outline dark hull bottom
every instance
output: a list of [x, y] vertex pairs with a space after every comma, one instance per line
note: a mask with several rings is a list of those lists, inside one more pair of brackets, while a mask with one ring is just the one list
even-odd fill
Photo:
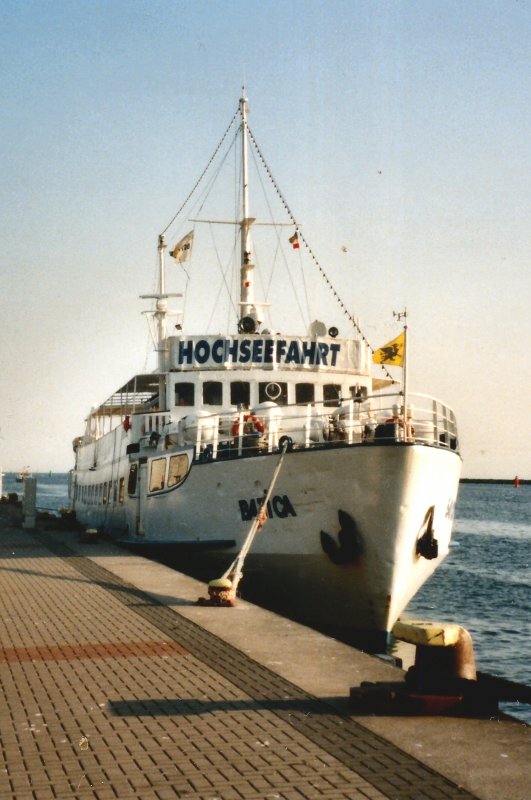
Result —
[[[289, 587], [272, 585], [263, 573], [247, 569], [239, 586], [239, 594], [243, 599], [286, 617], [366, 652], [383, 654], [388, 652], [390, 641], [390, 634], [384, 631], [350, 629], [339, 626], [317, 624], [301, 610], [298, 604], [291, 602]], [[154, 544], [137, 544], [120, 542], [120, 545], [139, 553], [143, 556], [189, 575], [204, 583], [206, 597], [208, 581], [220, 576], [230, 565], [235, 556], [220, 552], [217, 556], [215, 566], [210, 553], [209, 565], [205, 565], [204, 558], [200, 550], [166, 543], [160, 545]]]

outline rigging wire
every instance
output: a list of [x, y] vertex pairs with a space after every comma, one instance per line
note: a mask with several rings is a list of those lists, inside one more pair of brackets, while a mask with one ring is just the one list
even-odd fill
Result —
[[210, 317], [207, 324], [208, 331], [214, 315], [219, 306], [219, 299], [224, 286], [229, 298], [229, 314], [231, 309], [237, 319], [237, 310], [232, 298], [230, 287], [227, 282], [227, 278], [226, 274], [230, 269], [233, 262], [237, 243], [237, 236], [235, 237], [232, 251], [228, 258], [228, 267], [224, 268], [221, 259], [213, 231], [213, 225], [209, 223], [209, 228], [211, 235], [212, 242], [221, 276], [221, 282], [216, 299], [213, 305]]
[[[365, 344], [374, 356], [375, 351], [363, 333], [355, 318], [352, 316], [334, 288], [326, 273], [300, 230], [292, 212], [277, 184], [252, 132], [252, 131], [247, 123], [247, 130], [249, 134], [250, 140], [257, 153], [268, 176], [278, 196], [297, 232], [298, 239], [302, 241], [308, 252], [337, 301], [343, 312], [347, 317]], [[386, 375], [393, 383], [397, 382], [382, 363], [381, 367]]]
[[196, 183], [184, 201], [179, 209], [164, 229], [160, 235], [164, 235], [180, 214], [194, 193], [209, 169], [229, 132], [233, 125], [234, 121], [240, 112], [239, 105], [238, 107], [211, 157]]
[[[262, 272], [260, 269], [259, 274], [265, 299], [267, 302], [270, 292], [274, 275], [278, 252], [280, 251], [283, 257], [284, 265], [292, 287], [293, 293], [303, 324], [305, 320], [305, 315], [299, 298], [299, 294], [296, 289], [295, 280], [290, 269], [289, 262], [286, 256], [282, 241], [281, 231], [278, 226], [274, 226], [277, 244], [273, 259], [273, 265], [266, 290], [262, 280]], [[256, 157], [256, 153], [253, 149], [251, 152], [262, 191], [263, 197], [267, 206], [271, 222], [274, 222], [274, 216], [270, 201], [264, 186], [262, 175], [262, 171], [258, 167]], [[306, 301], [308, 317], [306, 323], [308, 326], [310, 319], [310, 307], [306, 296]]]

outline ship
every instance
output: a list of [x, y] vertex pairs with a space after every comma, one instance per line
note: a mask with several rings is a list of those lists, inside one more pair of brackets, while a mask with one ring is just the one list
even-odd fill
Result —
[[[220, 143], [188, 198], [157, 240], [157, 291], [141, 297], [148, 301], [157, 361], [155, 369], [135, 374], [88, 414], [83, 434], [74, 440], [75, 464], [70, 475], [71, 504], [79, 523], [130, 546], [171, 555], [175, 564], [184, 570], [200, 567], [211, 578], [226, 574], [246, 545], [251, 527], [258, 531], [246, 553], [241, 594], [262, 593], [267, 606], [281, 609], [287, 616], [373, 651], [384, 651], [395, 621], [449, 552], [461, 464], [455, 413], [444, 402], [428, 395], [411, 393], [408, 383], [408, 311], [396, 313], [397, 335], [388, 344], [373, 350], [355, 316], [341, 300], [275, 180], [248, 122], [248, 102], [244, 94]], [[294, 313], [274, 322], [267, 288], [260, 281], [255, 245], [258, 230], [274, 235], [273, 251], [283, 250], [284, 265], [304, 252], [316, 271], [312, 281], [319, 279], [336, 304], [336, 319], [307, 316], [307, 326], [295, 330]], [[185, 311], [187, 287], [203, 270], [208, 258], [194, 256], [200, 235], [219, 228], [230, 232], [234, 265], [222, 275], [221, 286], [229, 298], [226, 327], [195, 316], [189, 328]], [[204, 218], [204, 199], [212, 184], [207, 171], [226, 147], [238, 156], [238, 203], [229, 219]], [[260, 220], [250, 215], [250, 157], [255, 168], [263, 168], [285, 218]], [[280, 288], [281, 301], [297, 281], [273, 269], [269, 280]], [[186, 292], [168, 292], [168, 269], [182, 278]], [[167, 243], [173, 225], [176, 231], [173, 245]], [[215, 310], [221, 304], [217, 294], [211, 298]]]
[[29, 467], [30, 466], [25, 466], [17, 473], [16, 474], [15, 478], [16, 482], [21, 483], [23, 482], [25, 478], [30, 478], [32, 475], [31, 471]]

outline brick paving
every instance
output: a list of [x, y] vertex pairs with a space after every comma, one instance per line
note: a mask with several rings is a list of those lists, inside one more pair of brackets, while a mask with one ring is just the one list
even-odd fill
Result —
[[58, 798], [121, 798], [219, 800], [298, 800], [302, 798], [428, 800], [474, 797], [390, 743], [268, 669], [167, 606], [163, 605], [65, 544], [61, 536], [49, 531], [28, 532], [14, 527], [0, 513], [0, 799], [5, 800], [48, 800]]

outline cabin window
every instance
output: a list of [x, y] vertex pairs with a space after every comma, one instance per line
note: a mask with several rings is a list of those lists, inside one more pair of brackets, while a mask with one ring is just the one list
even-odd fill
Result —
[[118, 495], [119, 504], [124, 504], [125, 488], [125, 481], [124, 477], [121, 477], [119, 481], [119, 497]]
[[295, 387], [295, 399], [296, 403], [304, 404], [313, 403], [315, 399], [315, 389], [314, 384], [310, 383], [297, 383]]
[[105, 504], [107, 503], [108, 489], [108, 483], [106, 482], [102, 485], [103, 489], [101, 499], [102, 503]]
[[136, 463], [131, 464], [128, 479], [128, 486], [127, 490], [129, 495], [134, 495], [136, 491], [137, 484], [138, 468], [138, 464]]
[[113, 485], [113, 503], [116, 503], [117, 499], [118, 484], [117, 480], [114, 480]]
[[183, 481], [187, 473], [188, 465], [188, 459], [186, 455], [181, 454], [179, 455], [171, 456], [169, 460], [168, 481], [168, 488], [172, 487]]
[[165, 480], [166, 458], [160, 458], [151, 460], [149, 484], [149, 490], [150, 492], [162, 490], [165, 485]]
[[287, 405], [287, 383], [281, 382], [270, 381], [268, 382], [259, 382], [259, 403], [271, 401], [279, 405]]
[[175, 383], [175, 405], [180, 406], [194, 406], [194, 390], [195, 388], [194, 383], [188, 382]]
[[222, 394], [223, 384], [219, 381], [206, 381], [203, 385], [203, 404], [207, 405], [222, 406]]
[[324, 406], [329, 407], [336, 407], [340, 405], [341, 391], [341, 385], [333, 384], [325, 384], [323, 387], [323, 396]]
[[241, 406], [242, 405], [249, 406], [250, 404], [250, 386], [249, 382], [239, 381], [233, 381], [230, 385], [230, 399], [231, 405]]

